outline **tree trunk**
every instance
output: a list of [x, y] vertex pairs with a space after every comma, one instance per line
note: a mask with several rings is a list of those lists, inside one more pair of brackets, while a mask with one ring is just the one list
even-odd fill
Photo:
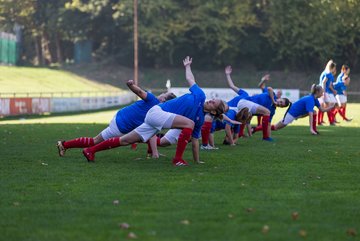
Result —
[[45, 31], [43, 31], [41, 37], [41, 45], [42, 55], [47, 64], [52, 64], [52, 58], [49, 46], [50, 43], [48, 35]]
[[60, 64], [64, 63], [63, 62], [62, 52], [60, 40], [61, 40], [60, 37], [59, 33], [57, 31], [55, 34], [56, 54], [57, 52], [57, 62]]
[[38, 66], [39, 65], [43, 65], [43, 58], [41, 53], [40, 42], [39, 37], [37, 36], [35, 36], [34, 39], [36, 55], [36, 57], [34, 61], [34, 64]]

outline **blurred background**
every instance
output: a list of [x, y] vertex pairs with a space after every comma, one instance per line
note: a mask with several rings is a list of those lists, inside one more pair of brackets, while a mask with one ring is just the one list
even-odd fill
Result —
[[[134, 78], [134, 26], [138, 27], [138, 46], [139, 84], [145, 88], [164, 89], [167, 78], [171, 80], [172, 86], [186, 86], [181, 61], [187, 54], [194, 58], [193, 69], [198, 82], [202, 87], [225, 87], [224, 70], [225, 65], [232, 64], [234, 80], [238, 86], [254, 88], [263, 74], [270, 72], [274, 88], [298, 88], [302, 91], [308, 91], [310, 84], [318, 82], [319, 76], [329, 59], [333, 59], [338, 65], [338, 74], [342, 64], [348, 64], [351, 68], [351, 81], [350, 90], [354, 95], [350, 100], [356, 101], [358, 97], [355, 92], [359, 91], [358, 71], [360, 52], [360, 1], [356, 0], [214, 0], [210, 1], [190, 0], [122, 0], [0, 0], [0, 28], [1, 34], [0, 61], [2, 65], [23, 66], [22, 73], [33, 67], [42, 67], [69, 72], [83, 78], [121, 88], [126, 88], [124, 83], [126, 79]], [[0, 81], [20, 78], [21, 74], [6, 76], [9, 69], [2, 68]], [[137, 23], [134, 25], [134, 11], [137, 7]]]

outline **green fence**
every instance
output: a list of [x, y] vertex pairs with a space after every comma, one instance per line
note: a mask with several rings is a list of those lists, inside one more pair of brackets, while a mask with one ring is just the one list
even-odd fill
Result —
[[17, 44], [16, 36], [13, 34], [2, 32], [0, 32], [0, 62], [1, 64], [10, 65], [16, 65], [18, 58], [18, 42]]

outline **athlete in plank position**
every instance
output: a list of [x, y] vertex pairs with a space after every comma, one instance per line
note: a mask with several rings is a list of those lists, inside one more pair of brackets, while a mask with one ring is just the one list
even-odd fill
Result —
[[[173, 165], [177, 166], [188, 165], [188, 163], [182, 158], [187, 144], [191, 137], [194, 127], [195, 121], [203, 122], [204, 118], [204, 111], [219, 116], [228, 110], [228, 107], [225, 102], [219, 99], [210, 100], [205, 102], [205, 94], [200, 87], [196, 84], [194, 76], [191, 70], [192, 59], [190, 57], [186, 57], [183, 61], [185, 69], [186, 79], [190, 87], [190, 93], [174, 99], [165, 103], [152, 107], [146, 115], [144, 123], [129, 133], [119, 138], [120, 137], [111, 138], [97, 145], [84, 149], [83, 153], [88, 161], [94, 161], [96, 152], [116, 147], [129, 145], [136, 142], [146, 142], [157, 133], [163, 129], [181, 129], [177, 145], [175, 157], [173, 159]], [[199, 151], [199, 144], [196, 138], [192, 144], [194, 152]]]
[[314, 108], [315, 106], [324, 113], [330, 110], [335, 106], [331, 105], [326, 108], [323, 108], [320, 104], [318, 100], [323, 94], [324, 90], [320, 85], [313, 84], [311, 88], [311, 94], [303, 97], [298, 100], [292, 104], [284, 116], [283, 120], [279, 121], [275, 126], [272, 126], [272, 130], [277, 130], [281, 129], [285, 127], [296, 119], [305, 117], [309, 115], [309, 120], [310, 130], [311, 134], [316, 135], [320, 133], [317, 130], [316, 125], [317, 119], [316, 121], [317, 114]]
[[[90, 147], [100, 143], [104, 141], [114, 137], [118, 137], [122, 136], [131, 131], [143, 123], [146, 115], [149, 109], [158, 104], [177, 97], [172, 93], [163, 93], [156, 97], [152, 93], [142, 90], [139, 86], [135, 85], [133, 80], [128, 80], [126, 86], [142, 99], [134, 103], [119, 110], [110, 122], [109, 126], [100, 133], [95, 137], [80, 137], [72, 140], [66, 141], [58, 141], [57, 143], [58, 151], [60, 156], [64, 156], [67, 149], [75, 148], [79, 148]], [[153, 152], [153, 157], [158, 157], [156, 145]]]

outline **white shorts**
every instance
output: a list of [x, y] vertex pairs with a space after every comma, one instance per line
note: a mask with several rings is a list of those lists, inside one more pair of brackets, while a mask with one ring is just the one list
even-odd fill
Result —
[[242, 110], [243, 108], [247, 107], [252, 114], [256, 114], [256, 110], [260, 105], [248, 100], [242, 99], [238, 102], [237, 107], [238, 111]]
[[177, 143], [179, 136], [182, 130], [180, 129], [170, 129], [164, 136], [169, 143], [172, 144], [172, 145]]
[[146, 115], [144, 123], [135, 129], [135, 132], [142, 138], [143, 142], [147, 141], [154, 135], [164, 128], [169, 129], [171, 128], [173, 121], [176, 116], [176, 114], [164, 111], [158, 106], [155, 106], [150, 109]]
[[114, 116], [109, 125], [106, 129], [104, 129], [101, 133], [102, 138], [105, 140], [109, 139], [113, 137], [120, 137], [124, 135], [124, 134], [120, 132], [117, 126], [116, 121], [116, 116]]
[[325, 103], [324, 96], [323, 94], [322, 96], [318, 98], [318, 100], [321, 105]]
[[292, 114], [287, 113], [283, 120], [282, 121], [283, 124], [287, 125], [293, 122], [296, 118], [291, 115]]
[[339, 106], [342, 104], [348, 103], [347, 102], [347, 96], [346, 96], [342, 94], [343, 95], [336, 95], [335, 97]]
[[337, 101], [334, 95], [335, 94], [325, 93], [324, 94], [324, 101], [327, 103], [335, 103], [333, 104], [337, 103]]

